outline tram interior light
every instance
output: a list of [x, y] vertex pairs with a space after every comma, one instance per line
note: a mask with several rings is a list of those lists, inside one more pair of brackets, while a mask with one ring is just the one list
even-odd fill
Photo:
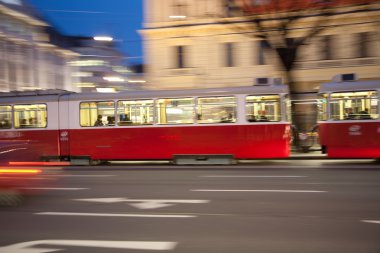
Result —
[[167, 108], [167, 113], [172, 114], [176, 114], [178, 115], [183, 114], [183, 110], [180, 108]]

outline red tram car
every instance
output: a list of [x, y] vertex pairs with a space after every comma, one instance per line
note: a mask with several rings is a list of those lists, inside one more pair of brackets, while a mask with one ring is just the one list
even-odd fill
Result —
[[290, 152], [290, 125], [288, 113], [288, 90], [286, 85], [266, 85], [247, 87], [203, 89], [196, 90], [140, 91], [131, 91], [116, 93], [95, 93], [87, 94], [51, 91], [7, 93], [0, 96], [0, 158], [1, 162], [17, 161], [68, 160], [74, 163], [108, 160], [171, 160], [178, 156], [210, 157], [227, 155], [235, 159], [276, 158], [288, 157]]
[[329, 158], [380, 158], [380, 121], [379, 117], [380, 105], [379, 101], [380, 87], [380, 80], [372, 81], [357, 81], [354, 74], [341, 75], [336, 77], [334, 82], [322, 84], [319, 92], [322, 97], [320, 105], [319, 137], [322, 148]]

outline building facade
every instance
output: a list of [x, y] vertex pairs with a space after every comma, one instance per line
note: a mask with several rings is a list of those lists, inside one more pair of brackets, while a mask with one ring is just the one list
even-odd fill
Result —
[[128, 89], [128, 77], [131, 72], [124, 64], [125, 57], [118, 51], [114, 43], [110, 41], [98, 41], [91, 37], [81, 37], [65, 36], [67, 42], [66, 46], [71, 50], [78, 53], [80, 57], [73, 61], [69, 62], [70, 66], [77, 68], [77, 71], [72, 74], [79, 79], [73, 85], [81, 89], [82, 92], [114, 92]]
[[78, 54], [50, 43], [49, 37], [44, 29], [49, 25], [39, 19], [25, 1], [19, 0], [0, 0], [0, 91], [3, 92], [18, 90], [55, 89], [60, 89], [74, 91], [79, 91], [78, 88], [72, 85], [74, 81], [72, 75], [73, 69], [68, 63], [78, 57]]
[[[275, 53], [267, 48], [266, 44], [259, 38], [251, 35], [256, 32], [245, 25], [234, 11], [229, 0], [145, 0], [145, 29], [141, 31], [144, 41], [144, 46], [146, 69], [146, 78], [151, 88], [158, 89], [168, 89], [204, 87], [245, 86], [254, 85], [257, 78], [268, 77], [276, 77], [285, 78], [281, 65]], [[315, 37], [300, 49], [293, 75], [297, 85], [297, 93], [301, 94], [299, 99], [314, 97], [321, 83], [331, 80], [334, 75], [345, 73], [356, 73], [360, 79], [380, 79], [380, 9], [379, 4], [372, 4], [371, 11], [354, 13], [349, 12], [331, 17], [322, 33]], [[302, 36], [303, 28], [310, 26], [313, 19], [305, 20], [292, 31], [294, 37]]]

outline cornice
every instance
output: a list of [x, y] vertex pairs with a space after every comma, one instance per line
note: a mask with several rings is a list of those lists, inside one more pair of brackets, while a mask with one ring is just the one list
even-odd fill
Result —
[[36, 26], [48, 26], [48, 24], [39, 20], [29, 16], [17, 11], [11, 9], [1, 4], [0, 5], [0, 13], [4, 14], [2, 15], [10, 16], [23, 22]]

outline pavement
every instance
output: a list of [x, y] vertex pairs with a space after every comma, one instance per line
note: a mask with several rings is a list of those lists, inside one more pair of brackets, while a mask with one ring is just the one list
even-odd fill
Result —
[[315, 150], [313, 149], [307, 152], [296, 151], [292, 150], [290, 155], [289, 158], [285, 158], [288, 159], [323, 159], [327, 158], [327, 155], [322, 153], [321, 150], [315, 149]]

